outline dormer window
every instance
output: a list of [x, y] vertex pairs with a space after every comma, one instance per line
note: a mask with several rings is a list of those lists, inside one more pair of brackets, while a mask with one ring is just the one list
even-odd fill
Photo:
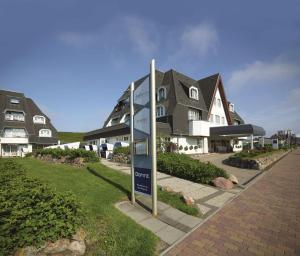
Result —
[[19, 104], [20, 102], [20, 100], [18, 99], [13, 99], [15, 98], [11, 99], [10, 98], [10, 103], [13, 104]]
[[192, 86], [192, 87], [189, 88], [189, 97], [193, 99], [198, 100], [198, 88]]
[[234, 112], [234, 105], [235, 104], [231, 103], [229, 105], [229, 111]]
[[165, 107], [162, 105], [158, 105], [156, 108], [156, 117], [160, 117], [165, 116]]
[[160, 87], [158, 91], [157, 100], [158, 101], [165, 99], [166, 99], [166, 88], [164, 87]]
[[50, 129], [42, 129], [40, 130], [39, 131], [39, 137], [51, 137], [52, 135], [52, 133]]
[[25, 116], [23, 112], [10, 111], [6, 111], [5, 116], [5, 120], [12, 121], [25, 121]]
[[35, 115], [33, 118], [33, 123], [40, 124], [46, 124], [46, 118], [43, 116], [39, 115]]
[[130, 119], [130, 113], [126, 113], [126, 115], [125, 113], [120, 121], [120, 123], [125, 123], [129, 121]]

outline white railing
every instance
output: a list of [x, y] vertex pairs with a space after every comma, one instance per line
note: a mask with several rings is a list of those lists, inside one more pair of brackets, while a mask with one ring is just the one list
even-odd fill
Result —
[[189, 135], [192, 136], [210, 136], [210, 123], [208, 121], [198, 120], [190, 120], [189, 123]]

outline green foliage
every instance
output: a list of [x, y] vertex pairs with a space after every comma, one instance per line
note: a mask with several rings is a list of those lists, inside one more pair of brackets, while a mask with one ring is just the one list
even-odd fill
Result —
[[204, 163], [197, 160], [193, 159], [188, 156], [184, 154], [172, 153], [159, 153], [157, 159], [157, 167], [159, 171], [181, 178], [204, 184], [209, 184], [214, 178], [218, 177], [222, 177], [229, 178], [225, 170], [221, 169], [210, 163]]
[[80, 157], [84, 159], [84, 162], [97, 162], [100, 160], [99, 159], [94, 151], [88, 151], [84, 149], [66, 149], [64, 150], [59, 148], [51, 149], [53, 148], [48, 148], [46, 149], [38, 150], [35, 152], [35, 156], [39, 155], [43, 156], [45, 155], [49, 155], [53, 158], [59, 159], [63, 157], [65, 157], [70, 160], [73, 160]]
[[130, 155], [130, 147], [128, 146], [126, 147], [119, 147], [114, 149], [113, 152], [115, 154], [123, 154]]
[[27, 177], [25, 171], [22, 166], [10, 160], [11, 161], [0, 162], [0, 250], [4, 255], [8, 255], [16, 248], [30, 245], [37, 246], [41, 245], [47, 241], [54, 241], [63, 237], [70, 237], [75, 231], [79, 224], [80, 209], [79, 205], [70, 193], [66, 193], [58, 194], [53, 191], [47, 186], [42, 184], [38, 181]]
[[58, 132], [57, 134], [58, 138], [61, 142], [62, 143], [81, 142], [83, 142], [83, 139], [84, 133], [74, 132]]

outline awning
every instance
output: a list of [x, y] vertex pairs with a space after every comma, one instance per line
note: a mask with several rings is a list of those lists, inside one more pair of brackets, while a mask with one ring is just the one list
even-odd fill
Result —
[[255, 125], [249, 124], [243, 124], [241, 125], [219, 126], [217, 127], [210, 127], [210, 134], [211, 136], [215, 135], [220, 136], [241, 136], [239, 137], [252, 135], [255, 136], [263, 136], [266, 134], [265, 130], [261, 127]]

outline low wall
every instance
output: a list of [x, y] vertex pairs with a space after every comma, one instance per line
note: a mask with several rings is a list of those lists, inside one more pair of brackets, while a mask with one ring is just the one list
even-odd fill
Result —
[[254, 159], [246, 159], [232, 156], [227, 159], [224, 160], [223, 163], [231, 166], [240, 168], [247, 169], [263, 170], [271, 165], [290, 152], [291, 151], [284, 151], [286, 152], [282, 152], [274, 153], [271, 155]]
[[113, 162], [123, 163], [125, 164], [129, 164], [131, 163], [131, 159], [130, 155], [128, 155], [123, 153], [119, 153], [117, 154], [113, 154], [112, 159]]

